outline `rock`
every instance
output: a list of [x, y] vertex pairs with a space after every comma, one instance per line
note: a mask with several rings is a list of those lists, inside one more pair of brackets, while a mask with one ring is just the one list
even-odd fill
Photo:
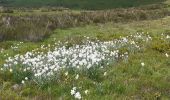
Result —
[[16, 84], [12, 86], [12, 90], [17, 91], [21, 90], [21, 86], [17, 84]]

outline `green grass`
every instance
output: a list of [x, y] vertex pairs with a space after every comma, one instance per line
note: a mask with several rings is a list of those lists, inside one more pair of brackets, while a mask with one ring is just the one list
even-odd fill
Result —
[[111, 39], [119, 37], [120, 35], [123, 36], [127, 36], [127, 35], [139, 32], [149, 32], [149, 33], [154, 35], [164, 33], [169, 33], [170, 23], [170, 17], [166, 17], [161, 19], [155, 20], [140, 21], [136, 21], [129, 23], [110, 23], [94, 25], [87, 25], [84, 27], [80, 27], [65, 29], [56, 29], [52, 35], [47, 39], [44, 41], [49, 41], [54, 39], [51, 38], [56, 38], [57, 40], [66, 39], [70, 37], [70, 38], [78, 36], [85, 36], [92, 37], [90, 38], [96, 37], [102, 40], [111, 40]]
[[[67, 71], [62, 69], [60, 78], [56, 81], [48, 82], [42, 85], [35, 83], [33, 80], [27, 81], [24, 86], [23, 84], [21, 89], [13, 90], [12, 86], [16, 84], [20, 84], [20, 80], [24, 76], [15, 77], [10, 73], [5, 73], [2, 71], [0, 71], [0, 100], [56, 100], [60, 99], [69, 100], [74, 100], [73, 96], [70, 95], [70, 91], [73, 86], [77, 86], [82, 95], [83, 99], [91, 100], [114, 100], [112, 99], [121, 100], [134, 100], [138, 99], [155, 100], [170, 100], [170, 58], [165, 57], [165, 53], [170, 54], [170, 40], [165, 41], [160, 39], [161, 37], [161, 33], [166, 33], [164, 34], [170, 35], [170, 17], [169, 16], [154, 20], [134, 21], [122, 23], [122, 22], [114, 23], [116, 22], [94, 23], [89, 25], [77, 26], [72, 28], [60, 29], [55, 29], [49, 37], [44, 39], [39, 42], [28, 42], [20, 43], [20, 41], [8, 41], [0, 42], [0, 51], [3, 47], [4, 51], [0, 55], [0, 68], [9, 56], [13, 56], [17, 54], [23, 54], [34, 49], [39, 48], [43, 45], [48, 46], [48, 44], [53, 44], [58, 41], [63, 41], [61, 42], [69, 41], [70, 44], [79, 44], [84, 36], [87, 36], [91, 38], [97, 38], [102, 41], [106, 41], [116, 39], [122, 36], [126, 36], [140, 32], [149, 33], [153, 38], [153, 40], [147, 43], [146, 42], [139, 44], [145, 47], [140, 50], [129, 55], [129, 59], [126, 61], [118, 61], [118, 63], [108, 66], [103, 69], [93, 69], [90, 71], [85, 73], [80, 71], [69, 69], [69, 75], [65, 77], [64, 73]], [[6, 5], [9, 6], [19, 7], [24, 6], [33, 7], [48, 6], [62, 6], [77, 9], [104, 9], [122, 7], [126, 7], [141, 6], [149, 4], [153, 4], [163, 2], [162, 0], [108, 0], [108, 2], [100, 0], [91, 0], [89, 3], [89, 0], [76, 0], [73, 2], [70, 0], [30, 0], [9, 0]], [[17, 10], [9, 16], [32, 15], [36, 14], [40, 16], [43, 15], [48, 15], [63, 14], [63, 12], [42, 12], [39, 10], [35, 10], [32, 12], [16, 12]], [[20, 44], [16, 50], [12, 49], [11, 46], [17, 46], [15, 45]], [[86, 89], [90, 91], [87, 96], [83, 93]], [[75, 80], [76, 73], [80, 75], [79, 79]], [[141, 66], [141, 62], [145, 62], [145, 66]], [[169, 4], [169, 0], [167, 0], [165, 4]], [[107, 72], [106, 76], [102, 75]], [[79, 11], [75, 11], [76, 13], [80, 13]], [[35, 29], [39, 30], [38, 28]]]
[[33, 7], [50, 6], [58, 6], [63, 7], [61, 6], [65, 7], [77, 9], [108, 9], [112, 8], [131, 7], [141, 6], [145, 5], [158, 3], [158, 4], [166, 0], [104, 0], [106, 1], [100, 0], [47, 0], [49, 1], [45, 0], [10, 0], [6, 1], [8, 0], [3, 0], [2, 4], [7, 5], [5, 6], [22, 7]]
[[[11, 49], [11, 45], [15, 45], [19, 43], [15, 41], [8, 41], [0, 43], [0, 47], [5, 49], [4, 53], [0, 54], [0, 64], [2, 64], [6, 58], [4, 55], [8, 53], [10, 57], [18, 53], [22, 54], [26, 52], [40, 47], [41, 44], [46, 44], [44, 45], [52, 44], [57, 41], [67, 41], [75, 43], [78, 43], [82, 36], [88, 36], [92, 38], [98, 37], [101, 40], [110, 40], [121, 36], [125, 36], [139, 32], [148, 32], [151, 36], [155, 37], [153, 41], [145, 44], [144, 48], [139, 52], [129, 55], [129, 58], [127, 62], [121, 61], [115, 65], [111, 66], [108, 66], [102, 70], [95, 70], [95, 74], [90, 78], [83, 73], [79, 72], [80, 77], [77, 81], [74, 78], [77, 72], [69, 70], [69, 76], [62, 75], [60, 81], [56, 82], [48, 83], [42, 86], [36, 85], [33, 81], [28, 82], [23, 86], [21, 90], [14, 91], [10, 88], [17, 82], [11, 80], [11, 76], [9, 73], [5, 73], [0, 72], [0, 99], [14, 99], [18, 100], [27, 99], [44, 100], [49, 99], [63, 99], [74, 100], [74, 98], [70, 95], [70, 91], [74, 85], [78, 87], [84, 99], [90, 100], [91, 99], [97, 100], [99, 99], [103, 100], [124, 99], [147, 99], [152, 100], [159, 99], [166, 100], [170, 99], [170, 93], [169, 95], [170, 87], [170, 64], [169, 62], [170, 58], [165, 57], [165, 52], [170, 53], [170, 43], [160, 42], [159, 38], [161, 33], [165, 33], [170, 35], [170, 17], [160, 19], [156, 20], [142, 21], [135, 21], [131, 23], [110, 23], [94, 25], [89, 25], [81, 27], [72, 28], [66, 29], [56, 29], [52, 35], [48, 38], [41, 42], [37, 43], [25, 42], [19, 46], [19, 49], [15, 51], [16, 50]], [[91, 92], [86, 96], [83, 92], [87, 89]], [[141, 66], [141, 62], [146, 62], [144, 67]], [[104, 72], [107, 72], [107, 76], [103, 76]], [[65, 71], [61, 72], [64, 74]]]

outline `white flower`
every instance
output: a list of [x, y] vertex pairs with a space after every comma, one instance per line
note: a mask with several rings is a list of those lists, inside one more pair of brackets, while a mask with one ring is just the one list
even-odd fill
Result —
[[28, 77], [25, 77], [25, 80], [28, 80]]
[[68, 72], [66, 72], [65, 75], [66, 77], [68, 74]]
[[1, 71], [3, 71], [3, 68], [1, 68]]
[[27, 69], [26, 68], [22, 71], [26, 72]]
[[143, 66], [145, 66], [145, 63], [143, 62], [140, 64]]
[[77, 66], [78, 70], [80, 67], [81, 66]]
[[83, 92], [87, 95], [89, 91], [87, 90], [86, 90]]
[[[84, 68], [89, 69], [92, 67], [96, 66], [100, 66], [100, 68], [104, 68], [103, 67], [111, 64], [110, 62], [117, 60], [119, 57], [119, 50], [121, 47], [128, 46], [132, 46], [136, 48], [134, 49], [140, 49], [140, 47], [136, 44], [138, 44], [135, 40], [139, 38], [141, 38], [145, 41], [150, 37], [148, 36], [143, 36], [142, 34], [138, 33], [139, 34], [128, 36], [130, 37], [120, 37], [120, 39], [116, 39], [112, 41], [108, 41], [104, 42], [98, 40], [94, 42], [89, 40], [85, 41], [82, 45], [74, 45], [68, 48], [65, 46], [65, 42], [63, 47], [61, 43], [56, 46], [58, 44], [52, 45], [51, 45], [46, 44], [51, 47], [54, 47], [54, 49], [50, 49], [46, 46], [45, 45], [41, 45], [41, 47], [33, 50], [22, 55], [18, 54], [13, 57], [9, 57], [6, 59], [3, 67], [7, 68], [12, 73], [12, 69], [9, 68], [15, 67], [18, 63], [22, 66], [27, 66], [20, 69], [23, 71], [32, 71], [32, 72], [36, 78], [47, 78], [47, 79], [54, 75], [63, 68], [67, 68], [71, 67], [78, 68]], [[124, 53], [124, 57], [128, 58], [128, 53]], [[79, 79], [79, 75], [75, 75], [75, 80]], [[66, 76], [70, 73], [67, 72], [63, 74], [67, 75]], [[104, 75], [106, 76], [107, 74], [105, 71]], [[142, 66], [146, 65], [143, 62]], [[133, 41], [132, 38], [136, 38]], [[104, 62], [104, 65], [100, 63]], [[48, 52], [43, 52], [43, 51], [47, 51]]]
[[79, 77], [78, 73], [75, 78], [77, 80]]
[[166, 52], [165, 56], [168, 58], [169, 56]]
[[74, 95], [76, 92], [76, 87], [73, 87], [71, 91], [71, 95]]
[[168, 34], [166, 37], [168, 40], [170, 37]]
[[107, 74], [107, 72], [104, 72], [104, 76], [108, 75]]
[[75, 90], [71, 90], [71, 95], [74, 95], [76, 91]]
[[24, 84], [25, 82], [23, 79], [21, 83]]
[[8, 71], [13, 72], [13, 70], [11, 69]]
[[78, 88], [74, 87], [73, 86], [73, 90], [76, 90]]
[[80, 92], [77, 92], [75, 95], [76, 100], [77, 99], [81, 99], [81, 96]]
[[88, 70], [91, 66], [91, 64], [87, 66], [87, 68]]

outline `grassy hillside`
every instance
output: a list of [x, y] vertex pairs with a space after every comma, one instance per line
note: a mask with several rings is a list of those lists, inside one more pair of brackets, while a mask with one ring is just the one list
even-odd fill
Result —
[[[73, 0], [55, 0], [1, 0], [0, 4], [13, 7], [1, 8], [0, 11], [0, 100], [170, 100], [170, 15], [169, 6], [161, 5], [164, 0], [108, 0], [108, 2], [101, 0]], [[79, 9], [104, 9], [122, 7], [126, 8], [122, 8], [109, 10], [95, 10], [91, 11], [83, 10], [72, 10], [54, 7], [44, 7], [47, 6], [57, 6], [55, 5]], [[28, 6], [29, 8], [18, 8], [18, 7]], [[127, 8], [125, 7], [142, 6], [140, 7]], [[42, 7], [43, 8], [32, 8], [33, 7]], [[165, 3], [170, 4], [169, 0]]]
[[[92, 99], [96, 100], [100, 99], [104, 100], [105, 99], [109, 100], [116, 99], [129, 99], [133, 100], [140, 99], [149, 99], [153, 100], [158, 99], [168, 100], [170, 95], [169, 93], [170, 89], [170, 84], [169, 79], [170, 75], [169, 64], [170, 66], [169, 60], [170, 58], [165, 55], [170, 53], [170, 42], [168, 36], [170, 31], [169, 26], [170, 16], [162, 19], [151, 21], [141, 21], [130, 23], [125, 24], [119, 23], [116, 24], [110, 23], [94, 25], [89, 25], [84, 27], [80, 27], [67, 29], [56, 29], [53, 35], [46, 39], [42, 42], [37, 43], [9, 41], [1, 42], [0, 62], [2, 66], [8, 57], [13, 57], [18, 54], [24, 54], [29, 51], [36, 50], [36, 52], [46, 52], [49, 50], [53, 50], [54, 46], [57, 41], [62, 41], [60, 42], [68, 41], [68, 45], [67, 43], [66, 46], [71, 48], [74, 44], [80, 44], [83, 39], [85, 39], [84, 36], [87, 36], [94, 41], [96, 37], [101, 41], [110, 41], [124, 37], [128, 37], [131, 41], [135, 41], [136, 44], [140, 46], [140, 49], [127, 49], [132, 44], [128, 44], [127, 46], [119, 48], [120, 52], [128, 52], [128, 59], [120, 59], [109, 64], [104, 66], [104, 68], [93, 67], [87, 70], [75, 69], [70, 68], [61, 70], [62, 71], [56, 75], [60, 76], [55, 76], [56, 80], [52, 80], [48, 81], [43, 80], [39, 81], [33, 78], [32, 74], [19, 70], [19, 73], [15, 68], [13, 71], [1, 69], [0, 74], [0, 82], [1, 88], [0, 94], [2, 99], [9, 99], [24, 100], [28, 99], [41, 100], [70, 99], [74, 100], [74, 96], [71, 95], [71, 91], [73, 87], [76, 87], [79, 92], [81, 93], [81, 97], [88, 100]], [[152, 40], [147, 41], [145, 40], [147, 36], [151, 36]], [[25, 83], [21, 83], [22, 80], [25, 80]], [[22, 65], [17, 65], [17, 66], [22, 68]], [[24, 78], [28, 76], [28, 81]], [[164, 35], [160, 34], [164, 32]], [[144, 35], [139, 35], [141, 33]], [[79, 76], [77, 79], [77, 74]]]
[[144, 5], [160, 3], [166, 1], [164, 0], [3, 0], [2, 3], [0, 3], [2, 5], [17, 7], [35, 7], [50, 6], [54, 6], [65, 7], [79, 9], [105, 9], [123, 7], [123, 8], [130, 7], [140, 6]]

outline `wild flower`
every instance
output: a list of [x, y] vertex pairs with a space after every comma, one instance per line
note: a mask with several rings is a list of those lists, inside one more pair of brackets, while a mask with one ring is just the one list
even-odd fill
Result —
[[24, 84], [25, 84], [25, 81], [23, 79], [21, 83]]
[[166, 37], [168, 40], [170, 37], [168, 34]]
[[70, 95], [75, 95], [76, 93], [77, 87], [73, 87], [70, 93], [72, 94]]
[[2, 47], [0, 50], [0, 53], [3, 53], [4, 51], [4, 49]]
[[140, 64], [143, 66], [145, 66], [145, 63], [143, 62]]
[[[115, 62], [117, 60], [121, 58], [123, 59], [127, 59], [129, 54], [128, 52], [122, 52], [118, 49], [120, 49], [126, 45], [127, 49], [131, 51], [140, 49], [140, 47], [136, 41], [140, 40], [141, 41], [151, 40], [150, 36], [142, 35], [144, 34], [137, 33], [137, 34], [125, 37], [121, 37], [120, 39], [116, 39], [111, 41], [101, 41], [97, 40], [95, 41], [91, 41], [88, 39], [84, 41], [82, 45], [75, 44], [72, 46], [68, 48], [65, 44], [59, 43], [54, 43], [54, 45], [49, 45], [47, 46], [43, 45], [38, 49], [33, 50], [26, 53], [22, 55], [18, 54], [13, 57], [8, 57], [5, 61], [4, 65], [3, 65], [5, 70], [10, 70], [11, 73], [13, 70], [17, 70], [14, 68], [19, 65], [20, 66], [22, 66], [21, 71], [25, 72], [29, 71], [33, 73], [33, 75], [31, 79], [33, 78], [42, 79], [42, 78], [49, 79], [53, 76], [57, 75], [60, 70], [64, 68], [70, 68], [70, 67], [79, 69], [84, 68], [88, 70], [93, 67], [98, 66], [101, 68], [103, 68], [108, 65]], [[41, 50], [43, 49], [48, 51], [46, 52], [40, 52], [39, 49]], [[80, 78], [78, 74], [75, 78], [76, 79]], [[54, 47], [53, 49], [49, 49], [50, 47]], [[68, 74], [66, 71], [65, 75], [67, 76]]]
[[8, 70], [11, 72], [13, 72], [13, 70], [11, 69]]
[[69, 75], [68, 74], [68, 72], [65, 72], [65, 76]]
[[104, 72], [104, 76], [108, 75], [107, 74], [107, 72]]
[[87, 95], [89, 91], [90, 90], [86, 90], [83, 92]]
[[25, 77], [25, 80], [28, 80], [28, 77]]
[[74, 95], [76, 93], [74, 89], [71, 90], [71, 95]]
[[79, 77], [78, 73], [75, 78], [77, 80]]
[[169, 56], [166, 52], [165, 56], [168, 58]]
[[76, 92], [75, 97], [75, 98], [80, 100], [82, 98], [80, 92]]

